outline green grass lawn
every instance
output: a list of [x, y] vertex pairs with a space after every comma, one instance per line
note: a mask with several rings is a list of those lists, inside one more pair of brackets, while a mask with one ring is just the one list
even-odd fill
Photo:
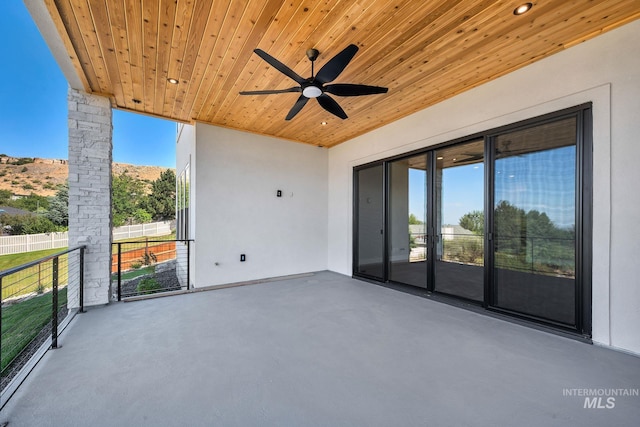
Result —
[[[153, 266], [149, 266], [135, 270], [131, 270], [126, 272], [121, 272], [121, 280], [127, 280], [135, 278], [141, 276], [155, 273], [155, 266], [151, 265]], [[117, 281], [117, 273], [112, 273], [112, 281]]]
[[[52, 314], [52, 297], [51, 292], [43, 295], [39, 296], [2, 308], [2, 324], [1, 337], [2, 343], [1, 366], [2, 370], [36, 337], [47, 323], [50, 322]], [[67, 298], [67, 288], [59, 290], [59, 306], [66, 304]]]
[[[51, 260], [39, 266], [34, 266], [15, 274], [3, 278], [2, 283], [2, 299], [27, 294], [43, 288], [46, 289], [51, 287]], [[0, 272], [67, 250], [66, 248], [53, 249], [0, 256]], [[60, 269], [59, 284], [67, 283], [67, 262], [68, 256], [65, 255], [60, 258]], [[149, 240], [175, 240], [176, 235], [173, 233], [168, 235], [148, 237]], [[144, 243], [147, 238], [144, 237], [129, 239], [119, 240], [129, 242], [139, 242]], [[136, 273], [132, 272], [132, 276], [126, 278], [131, 278], [146, 273]], [[113, 253], [117, 253], [117, 245], [113, 245], [112, 248]]]
[[0, 256], [0, 271], [2, 271], [34, 261], [38, 259], [46, 257], [55, 253], [64, 251], [68, 248], [55, 248], [57, 249], [52, 249], [37, 251], [14, 254]]
[[[23, 295], [48, 289], [52, 287], [52, 260], [47, 261], [30, 267], [2, 278], [2, 299]], [[1, 271], [15, 267], [64, 251], [64, 248], [8, 255], [0, 257]], [[68, 280], [68, 254], [59, 256], [58, 283], [61, 285], [66, 284]]]

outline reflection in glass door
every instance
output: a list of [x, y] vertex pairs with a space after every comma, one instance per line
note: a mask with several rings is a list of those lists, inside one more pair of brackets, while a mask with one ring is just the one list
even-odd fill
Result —
[[383, 280], [384, 274], [384, 178], [382, 165], [379, 165], [358, 170], [355, 174], [357, 198], [356, 214], [357, 222], [357, 240], [355, 266], [355, 272], [367, 276]]
[[576, 224], [576, 117], [561, 120], [500, 135], [495, 138], [493, 148], [495, 159], [493, 213], [493, 305], [499, 307], [567, 325], [575, 325]]
[[436, 150], [435, 205], [435, 228], [437, 235], [435, 241], [435, 291], [483, 302], [484, 297], [484, 139]]
[[425, 153], [420, 155], [394, 161], [389, 163], [389, 279], [393, 281], [426, 288], [427, 284], [427, 237], [426, 218], [427, 206], [426, 202], [427, 184], [427, 157]]

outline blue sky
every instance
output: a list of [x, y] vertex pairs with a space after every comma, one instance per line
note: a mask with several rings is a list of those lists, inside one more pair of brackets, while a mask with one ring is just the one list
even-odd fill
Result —
[[[0, 153], [18, 157], [68, 158], [67, 105], [67, 82], [21, 0], [5, 0], [0, 18], [0, 36], [5, 42], [0, 45], [0, 52], [6, 83], [0, 87]], [[175, 167], [175, 144], [176, 126], [174, 122], [154, 118], [147, 116], [114, 110], [113, 121], [113, 158], [115, 162], [168, 167]]]
[[[443, 180], [445, 184], [443, 188], [443, 225], [454, 225], [459, 223], [459, 219], [465, 214], [475, 210], [484, 211], [484, 168], [482, 164], [471, 165], [448, 168], [443, 171]], [[409, 169], [409, 210], [419, 219], [423, 219], [424, 215], [425, 185], [424, 179], [425, 171], [414, 169]]]
[[[575, 225], [575, 169], [576, 149], [575, 145], [504, 158], [496, 160], [495, 193], [496, 206], [502, 199], [526, 211], [535, 210], [546, 213], [557, 226], [567, 228]], [[462, 215], [475, 210], [484, 211], [484, 164], [473, 164], [443, 169], [443, 181], [442, 208], [443, 224], [458, 224]], [[414, 214], [418, 219], [424, 220], [425, 181], [425, 170], [409, 169], [409, 212]]]

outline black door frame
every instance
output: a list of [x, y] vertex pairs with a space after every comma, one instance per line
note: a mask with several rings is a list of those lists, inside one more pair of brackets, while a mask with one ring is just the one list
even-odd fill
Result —
[[[361, 278], [420, 295], [458, 301], [463, 305], [469, 305], [529, 322], [587, 338], [591, 337], [592, 325], [591, 319], [592, 293], [591, 273], [592, 259], [592, 223], [593, 177], [592, 103], [587, 103], [478, 133], [454, 140], [353, 167], [353, 245], [352, 274], [354, 278]], [[495, 306], [493, 283], [493, 202], [494, 171], [495, 157], [493, 147], [495, 139], [500, 134], [565, 119], [575, 116], [577, 129], [576, 140], [576, 235], [575, 328]], [[484, 268], [484, 300], [480, 302], [440, 293], [434, 289], [435, 217], [435, 179], [436, 167], [435, 150], [479, 139], [484, 139], [485, 145], [484, 170], [485, 211]], [[427, 208], [425, 229], [427, 233], [427, 289], [419, 288], [412, 290], [413, 286], [389, 281], [389, 190], [389, 170], [391, 162], [418, 155], [427, 155]], [[357, 272], [358, 254], [358, 171], [382, 165], [384, 189], [381, 189], [383, 200], [383, 280]]]

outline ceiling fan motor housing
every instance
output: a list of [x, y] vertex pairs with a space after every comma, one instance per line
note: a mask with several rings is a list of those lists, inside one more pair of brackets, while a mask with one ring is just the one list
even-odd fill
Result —
[[316, 60], [319, 54], [319, 51], [316, 49], [312, 48], [307, 50], [306, 54], [309, 60], [312, 61], [312, 62]]

